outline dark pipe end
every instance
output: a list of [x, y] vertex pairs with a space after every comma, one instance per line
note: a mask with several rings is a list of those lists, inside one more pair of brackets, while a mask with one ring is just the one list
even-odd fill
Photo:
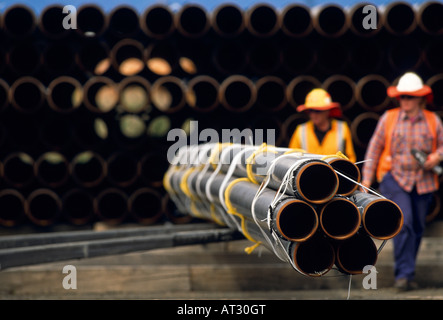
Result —
[[318, 204], [324, 203], [330, 200], [336, 193], [338, 189], [338, 176], [330, 165], [318, 161], [313, 161], [307, 164], [306, 164], [297, 172], [295, 172], [294, 181], [294, 191], [300, 194], [301, 197], [307, 201]]
[[377, 260], [377, 249], [373, 240], [368, 235], [356, 233], [357, 234], [341, 243], [337, 249], [337, 266], [341, 272], [348, 274], [361, 274], [365, 266], [370, 265], [374, 266]]
[[289, 202], [285, 202], [282, 206], [276, 208], [278, 211], [276, 219], [276, 225], [279, 232], [283, 237], [290, 241], [304, 241], [310, 238], [314, 234], [318, 227], [318, 217], [314, 208], [306, 202], [299, 200], [294, 200]]
[[[344, 175], [357, 182], [361, 182], [361, 173], [359, 168], [355, 164], [348, 160], [344, 159], [333, 159], [330, 163], [334, 170]], [[343, 176], [339, 174], [338, 175], [339, 184], [337, 192], [338, 194], [346, 196], [351, 194], [357, 189], [358, 185], [352, 181]]]
[[295, 266], [297, 267], [298, 271], [305, 275], [313, 277], [319, 277], [327, 273], [332, 267], [335, 261], [335, 252], [331, 243], [321, 236], [316, 236], [304, 242], [296, 243], [294, 247], [293, 257]]
[[335, 198], [326, 204], [322, 209], [320, 215], [320, 220], [321, 226], [326, 235], [334, 239], [343, 240], [353, 236], [359, 229], [361, 221], [361, 215], [356, 205], [348, 199], [342, 198]]
[[366, 207], [363, 213], [363, 225], [368, 234], [374, 238], [382, 240], [391, 239], [399, 233], [403, 225], [403, 220], [404, 220], [402, 212], [398, 205], [392, 201], [387, 199], [379, 199], [381, 200], [376, 200]]

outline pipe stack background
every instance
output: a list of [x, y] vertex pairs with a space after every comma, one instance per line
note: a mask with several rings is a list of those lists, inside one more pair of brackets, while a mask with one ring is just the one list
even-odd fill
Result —
[[[197, 120], [200, 131], [206, 128], [221, 129], [276, 129], [276, 145], [286, 147], [296, 125], [307, 119], [294, 108], [303, 102], [306, 95], [313, 87], [323, 87], [340, 103], [352, 132], [358, 160], [362, 160], [369, 140], [381, 114], [396, 103], [386, 97], [386, 88], [406, 71], [416, 71], [434, 91], [434, 103], [430, 108], [440, 114], [443, 107], [443, 21], [443, 4], [430, 1], [416, 7], [404, 2], [393, 2], [378, 8], [378, 27], [374, 30], [362, 29], [362, 3], [349, 8], [332, 5], [310, 8], [300, 4], [291, 4], [278, 9], [269, 4], [256, 4], [246, 9], [223, 3], [210, 12], [198, 5], [190, 3], [175, 10], [160, 4], [147, 6], [141, 13], [126, 4], [107, 12], [93, 3], [77, 7], [77, 29], [63, 29], [62, 24], [64, 16], [61, 6], [49, 6], [37, 14], [24, 5], [12, 5], [3, 9], [0, 22], [0, 226], [7, 228], [28, 224], [45, 227], [60, 223], [82, 226], [98, 221], [118, 224], [129, 221], [149, 225], [167, 219], [177, 223], [189, 223], [193, 217], [178, 215], [161, 181], [169, 165], [165, 154], [173, 142], [166, 139], [169, 129], [189, 127], [189, 120]], [[440, 190], [436, 195], [434, 209], [429, 216], [429, 222], [440, 213]]]

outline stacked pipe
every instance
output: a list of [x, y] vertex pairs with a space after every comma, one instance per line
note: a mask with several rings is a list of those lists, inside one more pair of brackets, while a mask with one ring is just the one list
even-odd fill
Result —
[[[393, 104], [386, 96], [386, 88], [406, 71], [417, 71], [434, 91], [433, 109], [438, 111], [443, 105], [443, 73], [441, 36], [443, 32], [441, 16], [443, 5], [435, 0], [415, 6], [402, 2], [393, 2], [376, 8], [376, 28], [365, 28], [362, 20], [369, 21], [362, 2], [345, 9], [336, 4], [310, 7], [300, 4], [289, 4], [279, 9], [270, 4], [257, 4], [246, 9], [231, 3], [222, 3], [210, 12], [199, 4], [188, 4], [176, 9], [164, 4], [154, 4], [140, 10], [127, 5], [117, 6], [108, 12], [96, 4], [85, 3], [77, 8], [77, 29], [65, 29], [62, 22], [66, 16], [61, 5], [49, 5], [37, 14], [23, 3], [5, 7], [1, 14], [0, 67], [0, 188], [10, 190], [7, 200], [20, 193], [13, 203], [17, 204], [42, 187], [55, 193], [62, 202], [61, 212], [58, 199], [53, 201], [53, 219], [45, 218], [46, 223], [55, 223], [68, 217], [75, 225], [96, 219], [104, 219], [107, 205], [95, 205], [91, 198], [109, 199], [115, 197], [118, 204], [126, 201], [127, 206], [119, 206], [122, 219], [115, 213], [110, 215], [112, 223], [120, 223], [131, 217], [127, 208], [140, 208], [140, 202], [131, 203], [131, 194], [148, 186], [163, 195], [163, 213], [175, 221], [189, 222], [190, 216], [173, 216], [177, 213], [164, 189], [161, 179], [169, 164], [160, 158], [171, 144], [167, 139], [168, 130], [175, 128], [188, 128], [190, 120], [198, 120], [199, 129], [213, 128], [220, 132], [228, 128], [276, 129], [275, 145], [286, 146], [296, 126], [308, 118], [295, 110], [313, 87], [322, 87], [330, 92], [333, 100], [341, 103], [345, 120], [349, 123], [358, 160], [362, 160], [369, 140], [381, 114]], [[79, 166], [65, 174], [66, 165], [80, 154], [90, 152], [114, 163], [84, 176]], [[55, 166], [42, 156], [58, 152], [64, 159]], [[74, 196], [80, 194], [79, 190], [88, 194], [80, 197], [78, 209], [71, 208]], [[17, 209], [17, 221], [24, 221], [22, 206], [10, 205]], [[147, 214], [137, 210], [142, 215], [134, 220], [150, 223]], [[0, 213], [9, 218], [2, 225], [16, 224], [9, 213]], [[28, 155], [17, 160], [17, 152]], [[38, 166], [38, 172], [30, 167], [31, 162]], [[15, 171], [14, 166], [20, 166], [24, 171]], [[122, 154], [131, 154], [132, 160]]]
[[376, 246], [374, 239], [385, 241], [394, 237], [401, 229], [404, 215], [396, 204], [380, 195], [359, 191], [360, 172], [357, 166], [340, 153], [332, 155], [321, 155], [309, 154], [301, 150], [274, 147], [264, 144], [259, 146], [230, 143], [209, 143], [182, 147], [178, 150], [164, 178], [164, 184], [171, 198], [182, 212], [198, 218], [209, 220], [241, 232], [253, 245], [245, 250], [250, 253], [255, 247], [262, 245], [303, 275], [314, 277], [322, 276], [335, 266], [341, 272], [348, 274], [360, 274], [366, 265], [375, 265], [379, 251]]

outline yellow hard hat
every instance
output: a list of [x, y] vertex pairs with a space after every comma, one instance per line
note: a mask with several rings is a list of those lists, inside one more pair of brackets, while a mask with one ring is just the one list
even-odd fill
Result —
[[336, 102], [333, 102], [329, 93], [323, 89], [319, 88], [315, 88], [308, 93], [305, 100], [305, 104], [297, 107], [297, 111], [301, 112], [304, 111], [312, 110], [325, 111], [330, 110], [330, 117], [340, 117], [342, 114], [340, 108], [340, 104]]

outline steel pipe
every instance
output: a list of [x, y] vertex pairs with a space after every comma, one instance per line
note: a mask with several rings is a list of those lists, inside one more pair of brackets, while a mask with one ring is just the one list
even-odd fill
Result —
[[250, 109], [256, 101], [257, 95], [256, 87], [252, 81], [248, 78], [242, 75], [232, 75], [227, 78], [221, 83], [219, 91], [219, 98], [222, 105], [225, 108], [229, 111], [239, 113], [244, 112]]
[[362, 225], [368, 234], [375, 239], [386, 240], [393, 238], [400, 232], [404, 222], [403, 214], [399, 206], [391, 200], [379, 197], [373, 194], [365, 193], [360, 191], [356, 191], [350, 196], [350, 200], [356, 204], [362, 215]]
[[312, 14], [314, 27], [317, 32], [323, 36], [329, 38], [337, 38], [341, 36], [347, 32], [349, 28], [350, 23], [344, 10], [340, 5], [331, 4], [314, 7], [312, 10]]
[[[254, 206], [254, 199], [259, 189], [259, 186], [247, 181], [243, 181], [234, 184], [228, 193], [225, 193], [233, 207], [240, 213], [249, 219], [253, 221], [255, 220], [262, 229], [270, 232], [267, 221], [269, 216], [271, 229], [279, 236], [289, 241], [305, 241], [314, 235], [319, 225], [317, 213], [311, 205], [301, 200], [292, 198], [283, 198], [273, 208], [271, 205], [277, 193], [271, 190], [264, 190], [257, 198]], [[252, 215], [253, 209], [256, 215], [255, 219]], [[268, 210], [270, 210], [270, 214], [268, 216]]]
[[186, 88], [183, 82], [180, 78], [173, 76], [164, 76], [159, 78], [152, 84], [151, 91], [151, 98], [154, 105], [159, 111], [167, 113], [174, 113], [180, 110], [185, 106], [186, 100], [185, 96]]
[[435, 71], [436, 73], [439, 72], [439, 73], [443, 72], [443, 63], [441, 59], [440, 58], [443, 54], [443, 44], [440, 42], [430, 42], [424, 47], [423, 54], [423, 60], [428, 68]]
[[106, 160], [107, 173], [106, 177], [110, 182], [116, 186], [121, 187], [127, 187], [132, 185], [137, 180], [138, 176], [138, 172], [137, 159], [133, 156], [125, 152], [118, 151], [109, 156]]
[[51, 81], [47, 88], [47, 100], [50, 107], [54, 110], [61, 113], [68, 113], [72, 112], [78, 108], [82, 104], [83, 100], [83, 89], [81, 84], [76, 78], [68, 76], [61, 76]]
[[2, 209], [0, 212], [0, 225], [4, 227], [14, 227], [19, 225], [24, 222], [26, 217], [25, 210], [26, 204], [26, 200], [22, 193], [15, 189], [5, 188], [0, 191], [0, 205]]
[[59, 4], [46, 6], [40, 14], [38, 23], [38, 27], [45, 36], [51, 39], [61, 39], [65, 38], [72, 33], [72, 29], [67, 29], [63, 27], [63, 22], [66, 15], [63, 11], [63, 6]]
[[38, 111], [43, 105], [46, 99], [46, 89], [40, 80], [36, 78], [27, 76], [26, 77], [22, 77], [13, 82], [10, 89], [9, 94], [9, 99], [13, 107], [22, 113], [28, 114], [32, 114]]
[[147, 7], [139, 18], [140, 20], [139, 24], [144, 33], [148, 36], [155, 39], [164, 39], [170, 36], [176, 29], [174, 21], [174, 14], [168, 6], [164, 4], [158, 3], [160, 4], [154, 4]]
[[270, 37], [274, 35], [280, 30], [281, 22], [279, 16], [275, 7], [271, 4], [259, 3], [252, 6], [245, 11], [245, 21], [246, 27], [249, 32], [256, 37], [261, 38], [266, 38]]
[[264, 111], [273, 112], [277, 112], [283, 109], [288, 103], [286, 95], [286, 84], [281, 78], [274, 76], [264, 76], [256, 81], [255, 84], [257, 92], [257, 98], [256, 103], [257, 107]]
[[210, 112], [215, 110], [219, 105], [218, 93], [220, 85], [218, 81], [214, 78], [210, 76], [206, 75], [201, 75], [193, 78], [187, 83], [186, 90], [186, 100], [188, 105], [194, 110], [201, 112]]
[[372, 38], [364, 39], [357, 39], [353, 43], [350, 49], [350, 67], [363, 77], [368, 74], [375, 73], [379, 73], [385, 60], [385, 54], [384, 50], [377, 39]]
[[76, 52], [75, 57], [76, 62], [82, 70], [86, 73], [90, 73], [97, 76], [102, 75], [108, 71], [111, 65], [111, 60], [109, 57], [110, 53], [108, 46], [105, 42], [97, 41], [86, 41], [81, 43], [78, 51]]
[[428, 34], [433, 35], [439, 35], [443, 34], [443, 26], [441, 18], [443, 15], [443, 4], [438, 1], [427, 1], [418, 6], [418, 10], [416, 14], [417, 22], [419, 27]]
[[140, 42], [134, 39], [129, 38], [125, 38], [116, 43], [112, 48], [110, 53], [111, 63], [114, 69], [122, 75], [125, 76], [132, 76], [141, 73], [145, 67], [145, 60], [144, 45]]
[[34, 174], [38, 181], [46, 187], [55, 188], [59, 187], [63, 185], [68, 181], [69, 175], [69, 162], [63, 154], [59, 152], [50, 151], [42, 154], [38, 157], [34, 164]]
[[369, 236], [364, 233], [357, 233], [353, 236], [338, 243], [336, 250], [336, 265], [341, 272], [348, 274], [362, 274], [364, 267], [370, 265], [375, 266], [378, 256], [377, 249], [373, 240]]
[[372, 136], [378, 123], [380, 115], [374, 112], [364, 112], [356, 117], [352, 122], [350, 128], [352, 136], [354, 143], [363, 148], [367, 147]]
[[22, 188], [29, 185], [33, 182], [35, 177], [33, 169], [34, 165], [34, 159], [28, 154], [24, 152], [14, 152], [7, 155], [3, 160], [3, 178], [5, 182], [12, 186], [16, 188]]
[[139, 30], [139, 17], [138, 13], [134, 7], [124, 4], [126, 5], [119, 5], [113, 8], [107, 15], [108, 22], [107, 29], [110, 33], [118, 37], [122, 38], [126, 37], [127, 38], [135, 36]]
[[169, 41], [163, 41], [161, 42], [157, 42], [150, 44], [146, 50], [146, 64], [149, 70], [153, 73], [159, 76], [165, 76], [171, 74], [177, 68], [179, 59], [179, 53], [175, 45]]
[[119, 100], [124, 110], [131, 113], [138, 113], [149, 110], [151, 101], [150, 94], [151, 85], [149, 81], [145, 78], [141, 76], [128, 76], [121, 80], [118, 85], [117, 89], [119, 93]]
[[34, 31], [37, 24], [36, 17], [32, 9], [26, 5], [22, 4], [17, 4], [8, 7], [4, 12], [2, 19], [3, 25], [3, 29], [8, 36], [12, 38], [20, 38], [31, 35]]
[[94, 198], [90, 192], [82, 188], [75, 187], [64, 193], [61, 199], [62, 201], [62, 214], [65, 219], [70, 223], [77, 226], [84, 225], [93, 221], [94, 218], [93, 201]]
[[89, 188], [99, 185], [103, 181], [106, 176], [107, 168], [106, 162], [103, 157], [94, 151], [83, 151], [76, 154], [70, 162], [70, 174], [76, 183], [81, 186]]
[[345, 197], [336, 196], [324, 205], [318, 208], [321, 228], [328, 237], [337, 240], [343, 240], [351, 237], [359, 230], [361, 222], [361, 216], [356, 204]]
[[153, 189], [144, 187], [146, 188], [140, 188], [136, 190], [129, 196], [128, 201], [128, 210], [130, 215], [139, 223], [143, 225], [151, 225], [159, 221], [163, 215], [162, 201], [162, 197], [160, 193]]
[[6, 54], [6, 63], [13, 73], [19, 76], [31, 75], [36, 73], [41, 69], [42, 65], [42, 54], [40, 48], [38, 48], [36, 44], [30, 41], [21, 41], [12, 46]]
[[249, 68], [255, 73], [261, 75], [265, 75], [272, 74], [278, 71], [281, 66], [282, 62], [280, 50], [277, 44], [271, 40], [265, 39], [262, 41], [254, 43], [248, 51]]
[[391, 42], [388, 51], [388, 60], [389, 64], [395, 71], [404, 72], [408, 70], [416, 70], [421, 65], [422, 61], [422, 49], [420, 44], [414, 39], [409, 38], [407, 39], [398, 39]]
[[128, 208], [128, 197], [126, 193], [120, 189], [116, 188], [105, 188], [94, 198], [93, 205], [95, 215], [102, 221], [103, 221], [110, 225], [117, 225], [123, 222], [129, 213]]
[[245, 28], [245, 22], [244, 13], [242, 9], [237, 5], [233, 3], [226, 4], [220, 4], [212, 11], [211, 16], [211, 25], [217, 34], [223, 37], [228, 38], [232, 38], [241, 35]]
[[9, 105], [9, 95], [10, 88], [9, 83], [2, 79], [0, 79], [0, 113], [7, 109], [7, 108]]
[[387, 89], [390, 85], [389, 81], [383, 76], [374, 74], [369, 75], [365, 76], [358, 81], [356, 85], [355, 92], [357, 101], [363, 108], [368, 110], [377, 112], [386, 109], [389, 104], [390, 100], [386, 93]]
[[309, 35], [312, 31], [314, 27], [313, 20], [311, 16], [311, 12], [309, 8], [302, 4], [287, 4], [284, 8], [280, 14], [281, 24], [281, 30], [287, 35], [291, 37], [298, 38], [305, 37]]
[[388, 32], [394, 35], [407, 35], [412, 33], [416, 29], [417, 25], [416, 13], [412, 5], [406, 2], [399, 1], [388, 3], [385, 7], [381, 7], [381, 11], [383, 16], [384, 27], [388, 30]]
[[339, 102], [343, 112], [353, 107], [356, 101], [355, 94], [355, 82], [349, 77], [345, 75], [332, 75], [323, 81], [322, 87], [331, 95], [332, 101]]
[[199, 38], [205, 35], [209, 30], [211, 26], [209, 14], [207, 12], [205, 8], [198, 4], [194, 3], [195, 4], [186, 4], [182, 6], [174, 16], [175, 20], [175, 26], [179, 33], [186, 37], [193, 38]]
[[286, 70], [292, 74], [309, 74], [312, 70], [317, 62], [318, 56], [317, 50], [309, 43], [309, 40], [303, 39], [290, 39], [283, 44], [281, 46], [282, 64], [285, 70]]
[[319, 69], [327, 74], [344, 73], [350, 62], [350, 53], [347, 45], [341, 42], [332, 39], [328, 39], [322, 42], [317, 52], [317, 61]]
[[169, 165], [169, 163], [166, 158], [165, 154], [153, 151], [154, 152], [149, 152], [142, 156], [138, 163], [138, 168], [137, 170], [141, 179], [147, 184], [152, 187], [158, 187], [162, 185], [163, 176], [167, 169]]
[[298, 271], [305, 275], [313, 277], [321, 277], [331, 270], [334, 265], [336, 259], [334, 249], [331, 243], [326, 238], [316, 235], [303, 242], [295, 242], [291, 243], [291, 256], [293, 259]]
[[43, 188], [38, 188], [33, 191], [28, 195], [26, 204], [26, 208], [25, 212], [29, 220], [34, 224], [38, 226], [44, 226], [42, 227], [53, 225], [59, 219], [61, 214], [62, 204], [60, 197], [53, 191], [49, 189]]
[[95, 113], [106, 113], [110, 111], [115, 108], [117, 104], [119, 99], [119, 95], [117, 85], [114, 81], [107, 77], [103, 76], [96, 76], [91, 78], [83, 85], [83, 101], [87, 109]]
[[83, 37], [88, 38], [96, 38], [102, 35], [108, 26], [108, 17], [106, 13], [102, 9], [100, 6], [93, 4], [85, 4], [80, 6], [77, 10], [77, 27], [76, 31]]
[[217, 71], [225, 75], [229, 75], [241, 73], [245, 69], [248, 64], [248, 59], [244, 45], [240, 41], [233, 39], [235, 40], [226, 40], [222, 41], [216, 45], [213, 51], [212, 58]]

